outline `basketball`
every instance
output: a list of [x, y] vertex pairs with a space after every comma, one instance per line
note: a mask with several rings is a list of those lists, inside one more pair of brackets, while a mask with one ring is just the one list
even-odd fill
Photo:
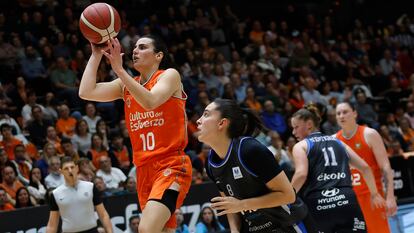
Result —
[[80, 17], [79, 24], [80, 30], [85, 38], [92, 43], [97, 44], [101, 44], [116, 36], [120, 30], [121, 26], [121, 22], [120, 17], [116, 9], [110, 5], [105, 3], [95, 3], [90, 5], [84, 9]]

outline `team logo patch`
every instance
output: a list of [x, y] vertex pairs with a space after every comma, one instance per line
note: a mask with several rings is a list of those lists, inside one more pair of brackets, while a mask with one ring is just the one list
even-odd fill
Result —
[[233, 167], [232, 170], [233, 171], [233, 175], [234, 179], [238, 179], [243, 178], [243, 176], [239, 167]]
[[361, 230], [365, 230], [366, 228], [366, 224], [364, 220], [358, 219], [356, 216], [354, 219], [354, 225], [353, 229], [354, 231]]
[[324, 190], [320, 193], [325, 197], [332, 197], [338, 194], [340, 190], [337, 188], [334, 188], [330, 189]]
[[355, 148], [357, 149], [361, 149], [361, 143], [357, 142], [356, 144], [355, 142]]
[[131, 102], [131, 98], [129, 95], [125, 101], [125, 105], [126, 104], [128, 108], [130, 108]]
[[168, 168], [164, 170], [163, 174], [164, 176], [168, 176], [172, 173], [170, 168]]

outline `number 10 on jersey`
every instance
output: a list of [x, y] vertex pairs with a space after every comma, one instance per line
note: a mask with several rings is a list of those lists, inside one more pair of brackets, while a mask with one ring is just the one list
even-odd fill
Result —
[[154, 150], [155, 146], [155, 138], [153, 132], [149, 132], [146, 134], [140, 134], [139, 137], [141, 138], [143, 147], [143, 151], [149, 151]]

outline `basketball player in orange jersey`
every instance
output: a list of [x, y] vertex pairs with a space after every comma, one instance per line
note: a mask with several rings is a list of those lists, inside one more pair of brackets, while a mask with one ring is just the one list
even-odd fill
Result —
[[[92, 44], [92, 52], [81, 81], [79, 92], [81, 98], [94, 101], [112, 101], [120, 98], [124, 99], [125, 121], [128, 128], [133, 148], [133, 161], [137, 169], [137, 187], [139, 203], [142, 210], [142, 216], [139, 228], [140, 233], [174, 232], [176, 225], [174, 210], [181, 206], [191, 184], [191, 162], [188, 156], [183, 151], [187, 143], [185, 105], [186, 95], [182, 88], [180, 75], [175, 69], [169, 68], [164, 70], [169, 55], [165, 44], [155, 36], [145, 35], [138, 40], [133, 51], [133, 66], [141, 75], [133, 78], [123, 69], [121, 46], [117, 39], [111, 39], [102, 50]], [[119, 78], [110, 82], [96, 83], [97, 69], [104, 54], [109, 60], [113, 70]]]
[[369, 191], [366, 183], [361, 174], [356, 169], [351, 169], [353, 181], [353, 188], [357, 196], [357, 198], [367, 224], [368, 233], [386, 233], [390, 232], [387, 217], [395, 214], [397, 210], [396, 200], [394, 196], [393, 179], [393, 172], [390, 166], [385, 147], [381, 137], [376, 130], [356, 123], [357, 113], [353, 105], [347, 102], [343, 102], [338, 104], [336, 108], [336, 115], [337, 121], [342, 129], [336, 133], [336, 137], [352, 148], [358, 155], [366, 161], [373, 171], [378, 191], [384, 196], [382, 180], [384, 177], [386, 193], [385, 197], [386, 201], [386, 208], [380, 209], [374, 209], [371, 204]]

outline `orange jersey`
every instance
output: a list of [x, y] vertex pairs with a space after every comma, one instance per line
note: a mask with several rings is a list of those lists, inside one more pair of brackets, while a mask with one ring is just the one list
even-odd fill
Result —
[[[164, 103], [152, 110], [145, 110], [133, 97], [125, 87], [124, 90], [124, 98], [125, 122], [129, 132], [133, 151], [133, 163], [138, 167], [143, 165], [154, 158], [160, 158], [173, 155], [182, 155], [187, 143], [187, 120], [185, 110], [185, 105], [186, 95], [183, 90], [180, 98], [172, 96]], [[159, 77], [165, 71], [159, 70], [143, 85], [147, 90], [151, 90], [157, 82]], [[140, 76], [134, 79], [139, 81]]]
[[[342, 130], [338, 131], [336, 135], [337, 138], [346, 144], [354, 150], [370, 167], [374, 175], [376, 184], [378, 191], [382, 194], [383, 192], [381, 171], [376, 160], [374, 153], [365, 140], [364, 135], [365, 126], [361, 126], [359, 125], [356, 132], [354, 136], [349, 139], [343, 138]], [[368, 187], [362, 175], [359, 171], [355, 169], [351, 169], [353, 184], [353, 188], [357, 195], [366, 194], [370, 192]]]
[[7, 155], [9, 160], [13, 160], [15, 159], [14, 152], [14, 148], [18, 145], [22, 144], [22, 142], [16, 138], [14, 137], [13, 136], [12, 140], [5, 142], [7, 141], [0, 141], [0, 147], [1, 145], [4, 149]]

